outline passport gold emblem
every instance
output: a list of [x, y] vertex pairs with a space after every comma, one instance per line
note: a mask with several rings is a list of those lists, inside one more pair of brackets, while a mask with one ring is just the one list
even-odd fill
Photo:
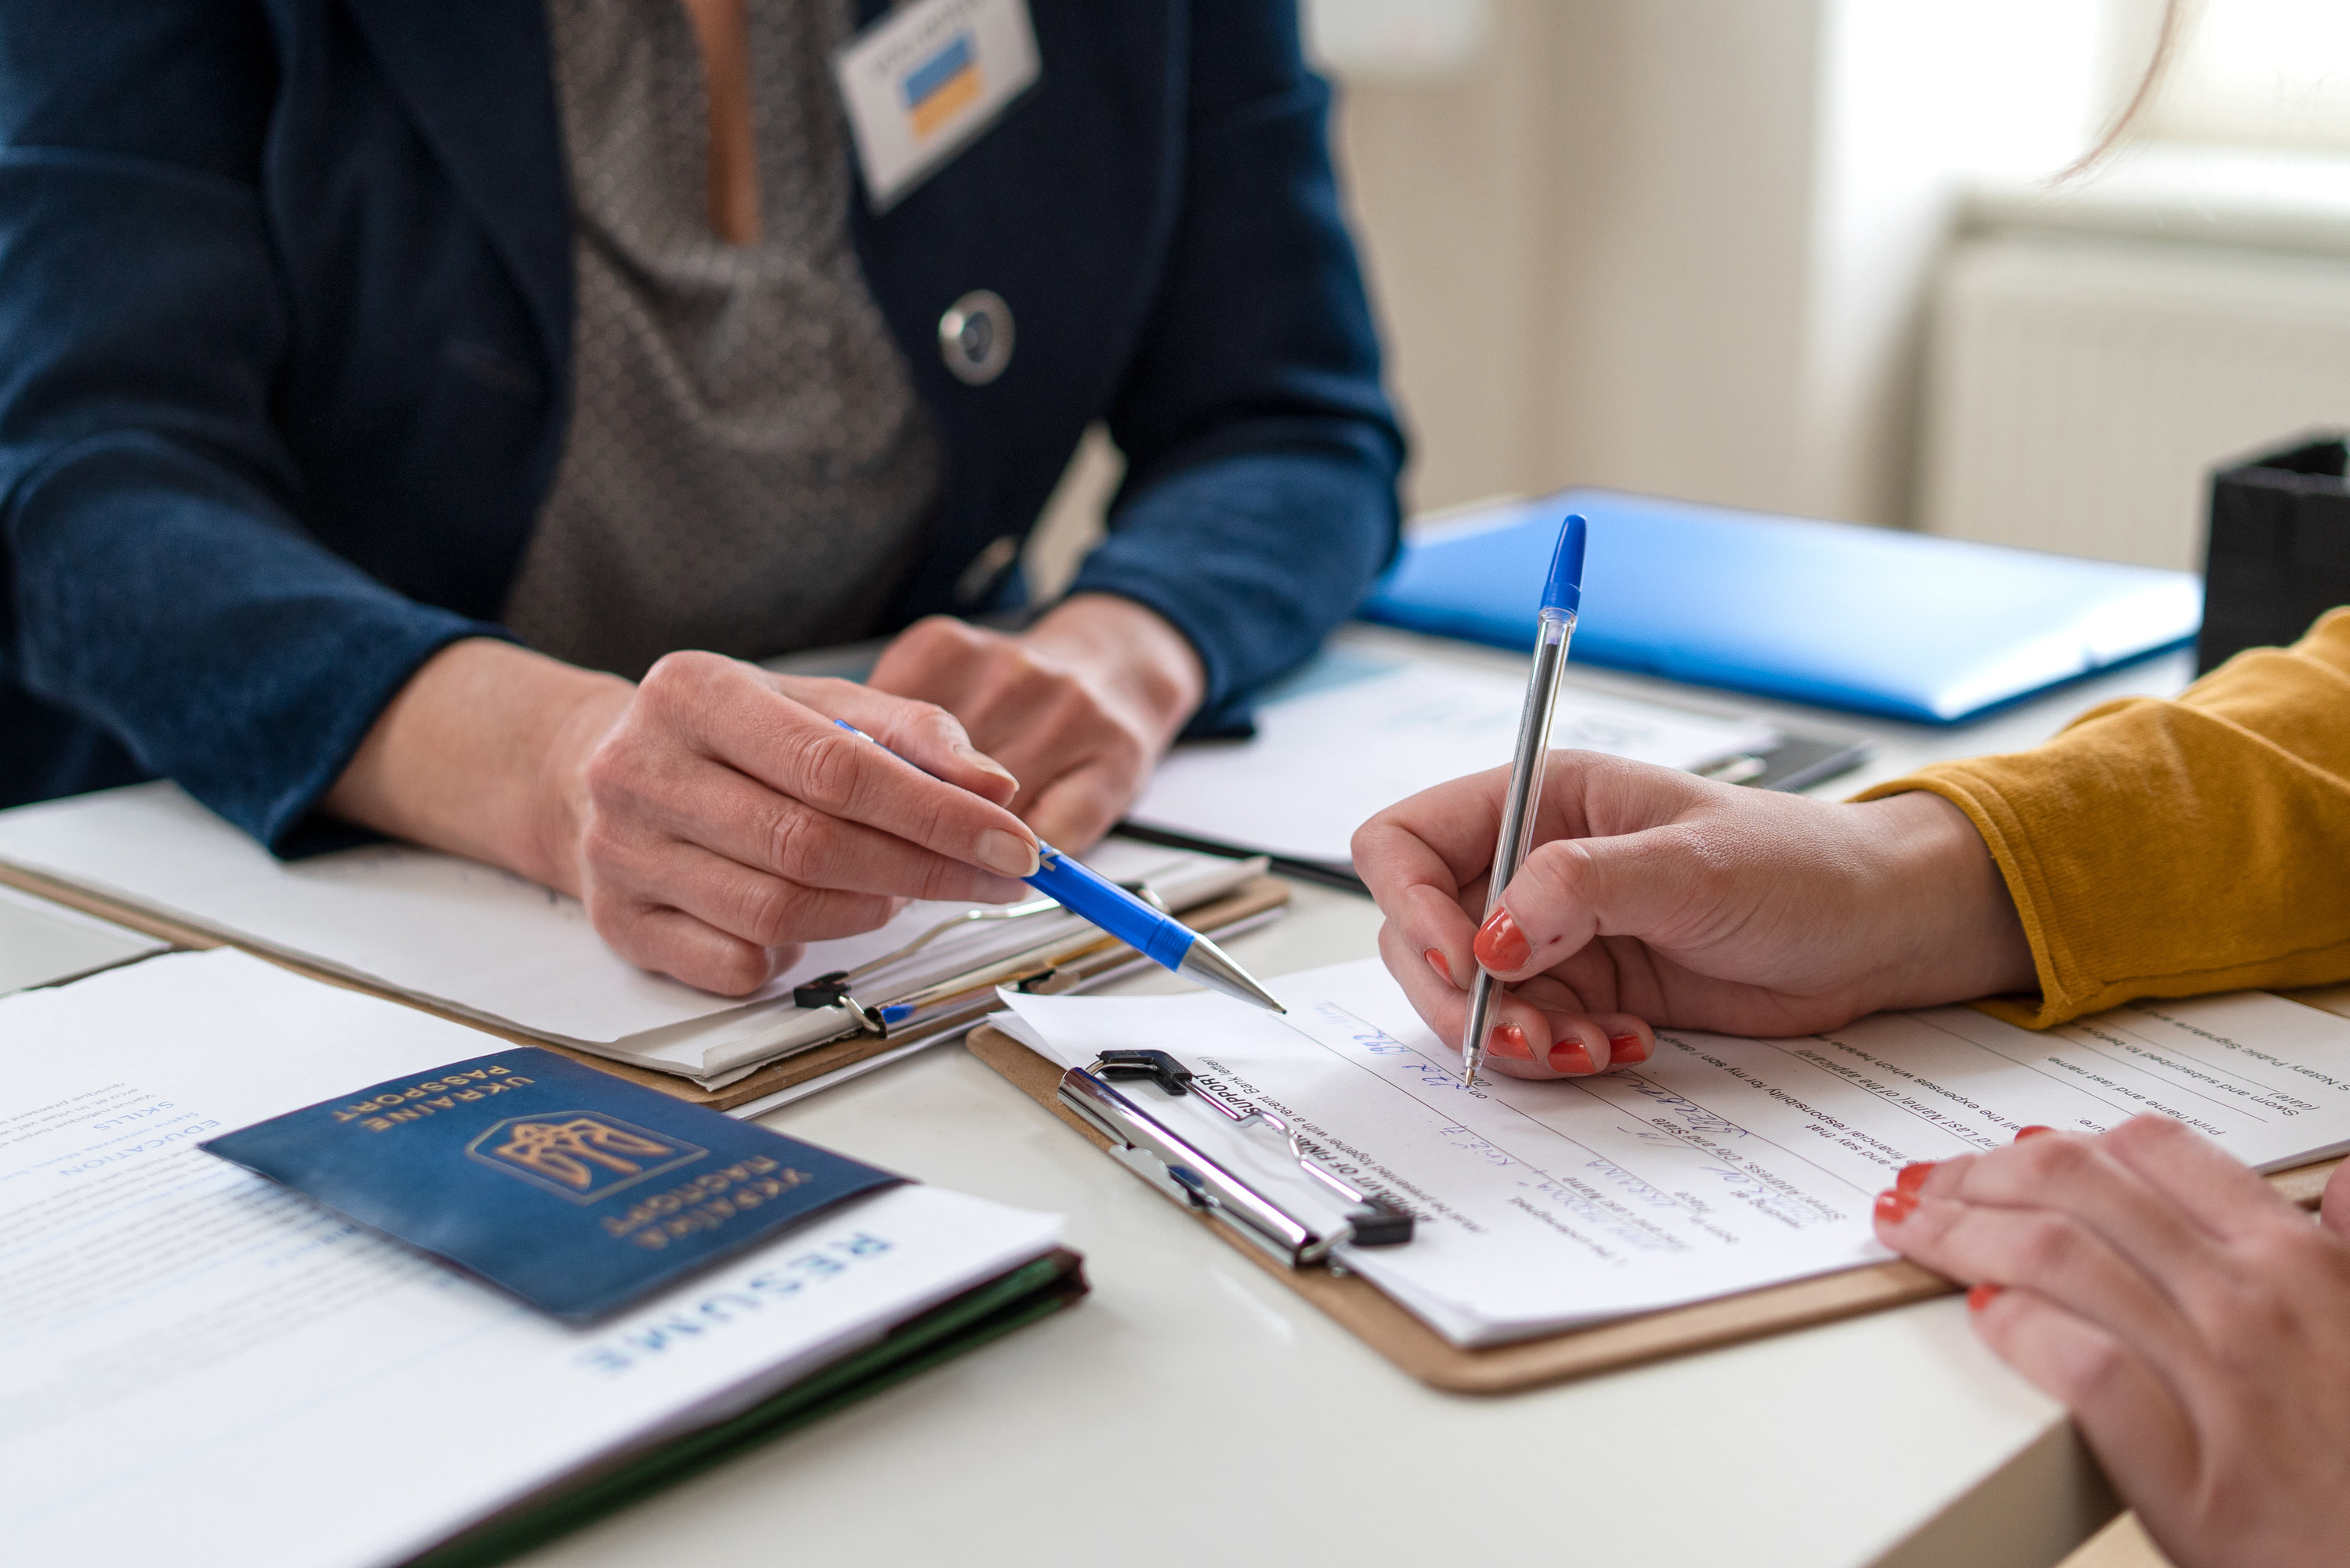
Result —
[[495, 1124], [468, 1143], [465, 1152], [471, 1158], [579, 1203], [589, 1203], [706, 1157], [706, 1149], [598, 1112], [567, 1111], [510, 1118]]

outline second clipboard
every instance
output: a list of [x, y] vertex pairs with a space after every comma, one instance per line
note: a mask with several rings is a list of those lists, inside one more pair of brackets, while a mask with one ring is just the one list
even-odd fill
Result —
[[[1178, 1197], [1201, 1225], [1411, 1376], [1449, 1392], [1492, 1395], [1516, 1392], [1910, 1303], [1957, 1291], [1952, 1282], [1905, 1261], [1891, 1261], [1509, 1344], [1474, 1349], [1453, 1345], [1359, 1275], [1310, 1262], [1300, 1267], [1226, 1217]], [[967, 1049], [1039, 1105], [1112, 1158], [1118, 1157], [1108, 1132], [1067, 1105], [1063, 1095], [1065, 1070], [1004, 1033], [983, 1024], [966, 1039]], [[2306, 1209], [2314, 1207], [2337, 1160], [2328, 1160], [2268, 1177], [2272, 1188]]]

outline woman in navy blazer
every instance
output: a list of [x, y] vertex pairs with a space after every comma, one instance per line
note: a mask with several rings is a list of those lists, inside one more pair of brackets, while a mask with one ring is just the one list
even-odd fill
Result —
[[[1379, 389], [1377, 346], [1324, 140], [1328, 92], [1302, 62], [1293, 6], [1266, 0], [1030, 0], [1044, 76], [992, 130], [884, 215], [853, 204], [856, 255], [937, 432], [945, 474], [926, 544], [879, 630], [911, 625], [867, 690], [785, 680], [711, 654], [668, 659], [635, 685], [533, 654], [494, 624], [561, 455], [572, 391], [573, 222], [542, 1], [113, 0], [0, 11], [0, 804], [164, 775], [282, 853], [299, 852], [332, 816], [497, 861], [588, 898], [600, 930], [636, 961], [730, 992], [762, 982], [800, 941], [877, 924], [897, 896], [1006, 896], [1041, 830], [1088, 840], [1117, 816], [1171, 735], [1243, 722], [1249, 691], [1301, 659], [1354, 603], [1393, 547], [1402, 441]], [[1018, 603], [1017, 552], [1085, 427], [1103, 418], [1129, 464], [1106, 542], [1086, 560], [1067, 603], [1016, 638], [935, 618]], [[997, 379], [967, 386], [941, 359], [941, 314], [974, 289], [993, 290], [1017, 316], [1016, 352]], [[854, 720], [962, 788], [927, 780], [831, 726]], [[1024, 791], [973, 741], [1029, 775]]]

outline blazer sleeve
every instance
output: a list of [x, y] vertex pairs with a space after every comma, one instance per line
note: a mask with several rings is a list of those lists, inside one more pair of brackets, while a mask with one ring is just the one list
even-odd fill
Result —
[[1303, 659], [1357, 604], [1396, 547], [1403, 439], [1382, 390], [1377, 338], [1326, 140], [1330, 90], [1304, 62], [1294, 5], [1254, 0], [1209, 0], [1193, 7], [1181, 207], [1151, 318], [1109, 413], [1109, 430], [1129, 464], [1104, 542], [1083, 564], [1071, 590], [1115, 592], [1151, 607], [1185, 633], [1205, 663], [1208, 693], [1194, 732], [1243, 722], [1249, 691]]
[[2041, 997], [2012, 1015], [2040, 1028], [2140, 997], [2181, 997], [2234, 989], [2311, 985], [2350, 980], [2350, 609], [2325, 616], [2295, 648], [2247, 650], [2172, 700], [2129, 699], [2092, 709], [2054, 741], [2029, 752], [1939, 764], [1864, 793], [1862, 800], [1919, 788], [1941, 794], [1965, 811], [1990, 846], [2022, 919], [2041, 981]]
[[273, 418], [273, 391], [289, 336], [288, 309], [274, 262], [259, 177], [277, 67], [259, 7], [182, 0], [120, 0], [98, 6], [10, 6], [0, 12], [0, 660], [26, 689], [109, 730], [140, 761], [272, 846], [280, 846], [336, 779], [381, 708], [425, 657], [453, 639], [496, 629], [403, 598], [320, 545], [298, 522], [302, 479]]

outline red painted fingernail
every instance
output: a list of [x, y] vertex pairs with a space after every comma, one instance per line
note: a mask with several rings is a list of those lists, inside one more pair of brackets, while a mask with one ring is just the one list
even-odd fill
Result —
[[1936, 1168], [1937, 1162], [1919, 1162], [1905, 1166], [1898, 1174], [1896, 1187], [1898, 1191], [1914, 1195], [1918, 1193], [1928, 1177]]
[[1638, 1064], [1649, 1059], [1650, 1050], [1648, 1044], [1637, 1033], [1610, 1036], [1611, 1062], [1616, 1064]]
[[2014, 1136], [2013, 1141], [2020, 1142], [2033, 1137], [2055, 1133], [2055, 1129], [2048, 1126], [2037, 1125], [2028, 1125], [2018, 1129]]
[[1487, 970], [1497, 972], [1514, 970], [1524, 964], [1531, 956], [1530, 943], [1507, 909], [1499, 908], [1480, 929], [1474, 944], [1476, 957]]
[[1489, 1053], [1493, 1055], [1530, 1061], [1533, 1057], [1530, 1045], [1523, 1028], [1515, 1024], [1503, 1024], [1493, 1029], [1489, 1038]]
[[2003, 1292], [2003, 1285], [1985, 1282], [1972, 1286], [1967, 1293], [1967, 1304], [1971, 1311], [1982, 1311]]
[[1898, 1187], [1881, 1191], [1876, 1199], [1874, 1213], [1877, 1223], [1897, 1224], [1910, 1217], [1920, 1201], [1915, 1193], [1901, 1190]]
[[1588, 1049], [1577, 1039], [1569, 1037], [1555, 1042], [1549, 1054], [1548, 1064], [1553, 1070], [1577, 1075], [1590, 1075], [1597, 1070]]
[[1424, 951], [1424, 959], [1448, 985], [1456, 985], [1444, 953], [1439, 949], [1431, 948]]

